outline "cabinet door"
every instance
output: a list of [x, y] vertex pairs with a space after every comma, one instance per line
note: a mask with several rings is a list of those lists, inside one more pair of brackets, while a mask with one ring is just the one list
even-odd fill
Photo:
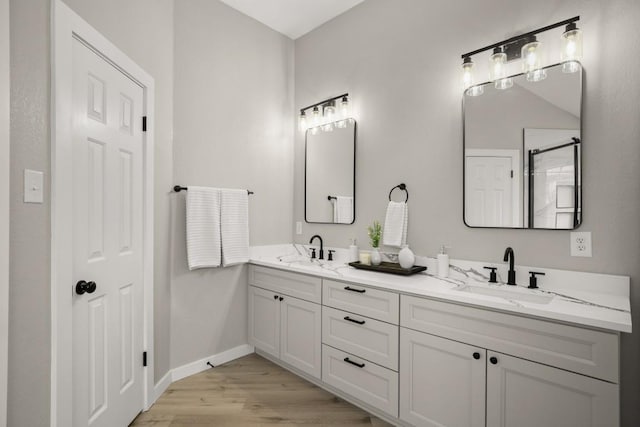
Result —
[[516, 426], [521, 427], [557, 426], [568, 427], [598, 427], [619, 425], [618, 409], [619, 405], [618, 387], [614, 384], [517, 358], [493, 352], [488, 352], [487, 385], [487, 425], [494, 427]]
[[281, 314], [280, 359], [285, 362], [317, 378], [321, 379], [321, 306], [310, 302], [291, 297], [284, 296], [281, 304]]
[[249, 286], [249, 306], [248, 310], [249, 318], [249, 324], [248, 337], [249, 343], [262, 350], [276, 357], [279, 357], [280, 345], [280, 302], [277, 295], [273, 292], [251, 286]]
[[416, 426], [480, 427], [485, 425], [485, 396], [486, 350], [465, 344], [404, 328], [400, 329], [400, 419]]

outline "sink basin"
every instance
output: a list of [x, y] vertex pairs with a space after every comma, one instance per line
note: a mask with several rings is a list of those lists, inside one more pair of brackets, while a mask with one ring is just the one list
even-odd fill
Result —
[[494, 287], [468, 285], [456, 289], [457, 291], [490, 296], [513, 300], [538, 304], [549, 304], [553, 299], [555, 295], [537, 294], [527, 291], [519, 292], [515, 290], [501, 289]]

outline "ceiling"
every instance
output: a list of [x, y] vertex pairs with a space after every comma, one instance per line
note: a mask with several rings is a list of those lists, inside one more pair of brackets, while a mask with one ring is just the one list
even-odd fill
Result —
[[220, 0], [224, 3], [246, 15], [251, 17], [273, 29], [293, 39], [298, 38], [348, 10], [365, 0]]

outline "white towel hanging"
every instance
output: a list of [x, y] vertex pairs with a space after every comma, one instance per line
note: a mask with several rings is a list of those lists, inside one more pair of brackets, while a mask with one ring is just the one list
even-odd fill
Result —
[[249, 235], [248, 212], [248, 194], [247, 190], [232, 189], [221, 189], [221, 227], [222, 249], [222, 257], [223, 267], [249, 262]]
[[220, 209], [220, 190], [206, 187], [189, 186], [189, 190], [186, 197], [187, 245], [188, 264], [190, 270], [201, 268], [219, 267], [221, 263]]
[[400, 248], [406, 244], [408, 221], [408, 204], [405, 202], [398, 202], [390, 201], [387, 208], [383, 233], [383, 244], [387, 246], [391, 246]]

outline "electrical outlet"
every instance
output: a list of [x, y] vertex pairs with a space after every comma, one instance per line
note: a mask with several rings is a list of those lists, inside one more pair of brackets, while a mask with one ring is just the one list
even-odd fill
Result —
[[296, 222], [296, 233], [297, 235], [301, 235], [302, 233], [302, 223], [303, 222], [300, 221]]
[[592, 245], [591, 232], [570, 232], [571, 256], [578, 257], [592, 257]]

